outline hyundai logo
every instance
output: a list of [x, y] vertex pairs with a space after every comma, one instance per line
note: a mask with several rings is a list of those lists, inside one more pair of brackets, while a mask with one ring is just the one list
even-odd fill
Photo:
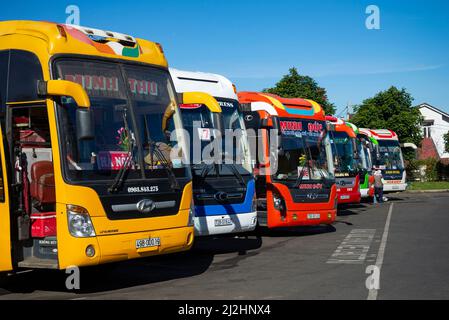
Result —
[[318, 194], [316, 193], [308, 193], [307, 196], [308, 199], [311, 200], [316, 200], [318, 198]]
[[228, 194], [225, 192], [217, 192], [214, 197], [218, 201], [226, 201], [228, 198]]
[[251, 115], [246, 115], [245, 117], [245, 121], [247, 121], [248, 122], [253, 120], [253, 116]]
[[136, 204], [137, 210], [142, 213], [148, 213], [155, 209], [156, 205], [153, 200], [147, 199], [143, 199]]

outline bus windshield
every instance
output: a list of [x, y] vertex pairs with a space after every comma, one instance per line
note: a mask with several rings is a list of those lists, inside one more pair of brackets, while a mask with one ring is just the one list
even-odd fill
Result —
[[353, 176], [357, 174], [358, 166], [358, 161], [354, 159], [354, 149], [352, 139], [346, 132], [338, 131], [331, 131], [331, 141], [336, 177], [341, 176]]
[[231, 161], [237, 165], [243, 167], [244, 171], [248, 172], [248, 173], [252, 171], [250, 149], [248, 143], [248, 139], [245, 127], [243, 116], [239, 109], [239, 104], [237, 100], [226, 99], [222, 98], [216, 98], [220, 105], [222, 110], [223, 123], [225, 131], [224, 147], [225, 158]]
[[379, 149], [380, 157], [377, 162], [378, 166], [384, 169], [391, 170], [395, 170], [399, 169], [400, 170], [404, 169], [404, 164], [402, 152], [400, 146], [399, 141], [393, 140], [379, 140]]
[[292, 119], [280, 119], [281, 132], [282, 134], [281, 151], [278, 156], [278, 164], [276, 172], [272, 172], [274, 180], [292, 180], [301, 183], [302, 181], [332, 179], [333, 177], [333, 169], [329, 167], [329, 163], [331, 152], [329, 141], [327, 134], [325, 122], [323, 121]]
[[[166, 158], [176, 176], [186, 176], [190, 174], [185, 165], [185, 138], [181, 132], [182, 124], [175, 98], [174, 90], [167, 70], [146, 66], [89, 60], [63, 58], [55, 61], [55, 78], [76, 82], [83, 86], [90, 98], [94, 121], [95, 131], [95, 139], [81, 140], [77, 139], [77, 122], [75, 101], [68, 97], [61, 98], [57, 109], [60, 125], [59, 127], [64, 160], [65, 174], [72, 180], [112, 180], [123, 166], [130, 152], [132, 156], [127, 179], [165, 178], [168, 174], [161, 158]], [[159, 152], [153, 152], [156, 147]], [[175, 147], [178, 152], [173, 152]]]
[[[184, 126], [191, 138], [190, 149], [190, 160], [193, 167], [193, 174], [204, 173], [204, 165], [212, 160], [208, 158], [214, 156], [210, 152], [212, 144], [214, 138], [213, 131], [216, 127], [210, 111], [205, 105], [184, 105], [181, 112]], [[219, 175], [235, 175], [234, 171], [229, 168], [230, 164], [234, 165], [234, 168], [238, 170], [240, 174], [246, 175], [251, 173], [250, 160], [247, 156], [248, 152], [246, 133], [242, 129], [242, 120], [239, 114], [234, 112], [234, 110], [228, 107], [224, 111], [221, 115], [223, 116], [224, 128], [232, 130], [235, 135], [235, 139], [230, 140], [230, 146], [225, 145], [227, 141], [225, 137], [222, 140], [221, 150], [213, 150], [213, 152], [223, 152], [224, 158], [219, 161]], [[217, 175], [215, 166], [207, 170], [207, 175]]]

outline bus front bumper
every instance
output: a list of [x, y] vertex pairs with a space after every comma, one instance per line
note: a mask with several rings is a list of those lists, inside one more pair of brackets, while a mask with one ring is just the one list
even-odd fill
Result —
[[394, 192], [405, 191], [407, 187], [407, 183], [388, 183], [388, 179], [385, 184], [384, 182], [383, 191], [386, 192]]
[[[287, 211], [285, 216], [279, 218], [273, 219], [268, 218], [268, 228], [288, 227], [309, 226], [325, 225], [329, 225], [333, 223], [336, 219], [337, 213], [337, 209], [323, 209], [321, 210], [291, 210]], [[277, 216], [280, 214], [276, 211], [275, 215]]]
[[[182, 227], [180, 228], [167, 229], [121, 234], [116, 234], [106, 235], [89, 238], [72, 238], [70, 252], [62, 257], [60, 252], [60, 259], [59, 264], [61, 270], [71, 266], [81, 267], [121, 261], [157, 255], [186, 251], [190, 249], [193, 243], [194, 237], [194, 232], [193, 227]], [[146, 239], [154, 239], [153, 246], [138, 248], [137, 242]], [[94, 248], [95, 253], [92, 257], [88, 257], [86, 253], [88, 247]]]
[[342, 189], [341, 191], [337, 191], [337, 198], [338, 204], [355, 204], [360, 203], [361, 199], [361, 194], [358, 190], [356, 191], [346, 191]]
[[257, 212], [251, 212], [247, 213], [241, 213], [229, 215], [221, 215], [199, 216], [195, 216], [194, 220], [195, 232], [195, 236], [202, 236], [224, 234], [238, 233], [250, 231], [254, 230], [257, 224]]

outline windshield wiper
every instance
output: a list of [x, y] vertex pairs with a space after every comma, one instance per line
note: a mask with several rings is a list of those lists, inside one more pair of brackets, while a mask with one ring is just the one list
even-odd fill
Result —
[[296, 188], [300, 186], [301, 185], [304, 174], [303, 174], [305, 170], [303, 169], [305, 168], [302, 168], [301, 172], [296, 181], [295, 182], [295, 183], [293, 187]]
[[151, 140], [148, 141], [151, 145], [151, 154], [155, 153], [160, 162], [166, 171], [168, 175], [168, 177], [170, 181], [170, 185], [173, 190], [179, 190], [180, 186], [175, 174], [174, 173], [169, 161], [166, 158], [155, 142]]
[[133, 157], [133, 152], [135, 144], [134, 136], [130, 130], [127, 118], [127, 109], [128, 108], [124, 107], [122, 113], [123, 121], [125, 128], [125, 132], [129, 142], [127, 155], [124, 161], [122, 166], [116, 176], [114, 180], [112, 185], [107, 189], [111, 193], [117, 192], [118, 190], [123, 184], [125, 180], [126, 174], [131, 166], [131, 162]]
[[309, 144], [307, 141], [307, 139], [303, 139], [305, 142], [306, 146], [309, 156], [310, 160], [312, 164], [312, 168], [309, 168], [312, 170], [312, 174], [314, 174], [315, 170], [318, 171], [321, 177], [321, 179], [326, 180], [326, 178], [323, 173], [321, 169], [317, 167], [314, 160], [313, 159], [311, 149]]
[[[303, 166], [303, 167], [300, 174], [295, 182], [294, 187], [295, 188], [299, 187], [301, 185], [304, 175], [304, 167], [306, 166]], [[306, 165], [309, 172], [309, 176], [310, 176], [310, 172], [309, 157], [307, 153], [306, 154]], [[301, 137], [301, 138], [303, 142], [303, 145], [305, 145], [304, 142], [304, 138], [302, 134]], [[303, 150], [305, 151], [305, 149], [303, 146]]]
[[166, 171], [167, 172], [168, 178], [170, 181], [170, 187], [174, 190], [179, 190], [180, 186], [175, 174], [174, 173], [171, 166], [169, 162], [164, 155], [157, 145], [157, 143], [151, 138], [146, 117], [144, 117], [144, 121], [146, 132], [147, 143], [149, 144], [149, 149], [151, 160], [151, 166], [153, 166], [153, 154], [155, 154]]
[[231, 171], [233, 172], [234, 176], [236, 176], [240, 181], [244, 186], [246, 184], [244, 179], [240, 172], [238, 170], [235, 164], [233, 163], [231, 164], [230, 165]]

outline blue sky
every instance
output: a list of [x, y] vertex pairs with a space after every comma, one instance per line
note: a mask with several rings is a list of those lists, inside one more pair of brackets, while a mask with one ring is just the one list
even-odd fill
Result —
[[[302, 73], [314, 77], [328, 92], [329, 99], [337, 105], [340, 113], [348, 103], [355, 104], [392, 85], [405, 88], [414, 96], [416, 105], [424, 101], [449, 112], [449, 0], [375, 0], [367, 1], [345, 0], [304, 1], [298, 0], [229, 0], [223, 1], [203, 0], [178, 1], [174, 0], [152, 1], [73, 0], [68, 2], [60, 1], [12, 1], [0, 11], [0, 20], [21, 19], [45, 20], [64, 22], [66, 18], [65, 8], [71, 4], [77, 5], [81, 12], [81, 25], [121, 32], [162, 43], [170, 65], [181, 69], [220, 73], [234, 81], [240, 90], [259, 90], [272, 86], [294, 65]], [[369, 30], [365, 28], [366, 8], [370, 3], [380, 7], [381, 30]]]

